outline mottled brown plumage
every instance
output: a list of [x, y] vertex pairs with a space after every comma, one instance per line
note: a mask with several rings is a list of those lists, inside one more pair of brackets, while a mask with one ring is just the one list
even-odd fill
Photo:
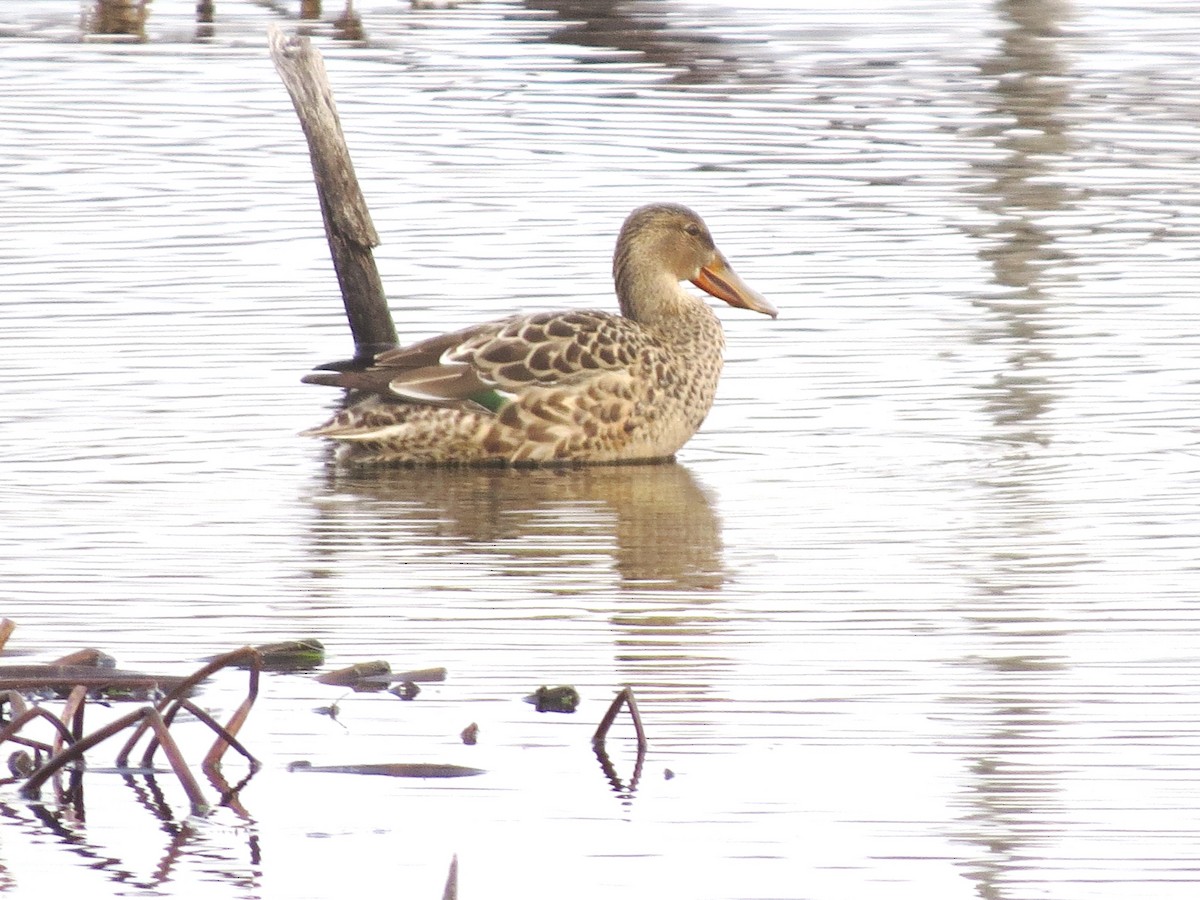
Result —
[[356, 389], [364, 395], [323, 425], [304, 433], [339, 441], [339, 460], [355, 464], [556, 464], [662, 460], [670, 457], [696, 432], [712, 404], [721, 367], [724, 338], [718, 319], [705, 302], [681, 288], [684, 279], [731, 304], [775, 316], [774, 307], [740, 280], [716, 248], [701, 218], [681, 205], [659, 204], [638, 208], [627, 219], [619, 236], [612, 266], [621, 315], [595, 311], [562, 311], [516, 316], [472, 327], [379, 354], [371, 367], [360, 371], [317, 371], [304, 381]]

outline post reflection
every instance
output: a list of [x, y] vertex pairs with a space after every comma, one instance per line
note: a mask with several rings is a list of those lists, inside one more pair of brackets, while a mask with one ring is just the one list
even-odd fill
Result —
[[1056, 244], [1050, 217], [1073, 204], [1069, 189], [1056, 177], [1056, 169], [1074, 148], [1066, 113], [1071, 101], [1066, 62], [1054, 40], [1070, 10], [1058, 0], [998, 0], [998, 52], [979, 66], [992, 85], [989, 126], [978, 133], [1004, 153], [1000, 160], [982, 167], [987, 178], [976, 201], [990, 219], [980, 257], [989, 264], [1000, 293], [973, 301], [986, 313], [974, 335], [975, 343], [1003, 348], [1002, 368], [980, 387], [993, 428], [982, 436], [1000, 451], [988, 472], [986, 509], [973, 540], [991, 550], [976, 576], [986, 609], [974, 622], [996, 654], [969, 660], [968, 700], [958, 699], [975, 729], [969, 792], [961, 837], [975, 852], [961, 863], [979, 898], [1009, 897], [1010, 882], [1053, 824], [1052, 808], [1062, 772], [1037, 765], [1038, 751], [1061, 725], [1055, 708], [1044, 700], [1055, 692], [1045, 681], [1060, 679], [1061, 666], [1054, 660], [1061, 629], [1029, 608], [1039, 608], [1044, 585], [1075, 563], [1056, 535], [1052, 509], [1040, 493], [1036, 472], [1029, 464], [1032, 451], [1053, 442], [1046, 416], [1057, 396], [1043, 364], [1054, 359], [1054, 284], [1070, 276], [1062, 272], [1069, 255]]
[[1057, 678], [1064, 667], [1055, 660], [1034, 656], [1014, 656], [971, 661], [978, 675], [973, 712], [974, 721], [981, 729], [971, 765], [967, 811], [960, 819], [962, 830], [958, 837], [976, 851], [959, 862], [965, 876], [973, 882], [977, 896], [986, 900], [1000, 900], [1010, 895], [1011, 882], [1028, 869], [1028, 859], [1036, 853], [1035, 847], [1056, 831], [1052, 814], [1064, 772], [1061, 767], [1038, 764], [1038, 750], [1053, 743], [1053, 735], [1062, 725], [1054, 704], [1044, 701], [1051, 692], [1044, 683]]
[[1006, 154], [1001, 161], [980, 166], [988, 178], [976, 202], [994, 221], [981, 235], [986, 241], [979, 255], [992, 267], [995, 283], [1008, 289], [1003, 295], [974, 301], [991, 315], [974, 337], [978, 344], [998, 343], [1007, 348], [1006, 369], [982, 386], [986, 399], [985, 406], [998, 430], [988, 438], [1020, 443], [1046, 444], [1050, 440], [1038, 420], [1055, 399], [1046, 378], [1035, 371], [1037, 365], [1054, 358], [1048, 340], [1053, 323], [1047, 288], [1060, 274], [1067, 253], [1058, 247], [1047, 221], [1050, 215], [1071, 206], [1070, 191], [1053, 177], [1056, 164], [1073, 149], [1065, 111], [1070, 99], [1065, 64], [1053, 38], [1067, 7], [1056, 0], [1000, 0], [996, 7], [1004, 24], [999, 36], [1001, 52], [981, 65], [981, 72], [992, 80], [994, 102], [986, 118], [1001, 125], [987, 128], [985, 136]]

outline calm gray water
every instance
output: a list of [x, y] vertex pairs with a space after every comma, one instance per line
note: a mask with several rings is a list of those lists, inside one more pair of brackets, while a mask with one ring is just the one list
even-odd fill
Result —
[[[412, 702], [324, 687], [301, 675], [270, 676], [244, 737], [266, 765], [231, 805], [192, 820], [177, 784], [160, 777], [164, 805], [103, 770], [86, 777], [86, 821], [47, 793], [42, 807], [0, 789], [0, 892], [16, 897], [438, 898], [453, 854], [459, 855], [462, 898], [1004, 898], [1193, 898], [1200, 883], [1200, 326], [1200, 20], [1190, 2], [799, 2], [688, 0], [465, 2], [446, 10], [364, 0], [350, 28], [339, 7], [301, 23], [298, 4], [217, 0], [212, 23], [197, 23], [194, 0], [154, 0], [141, 42], [88, 36], [77, 0], [9, 0], [0, 11], [0, 336], [7, 381], [0, 413], [0, 613], [19, 622], [10, 646], [25, 662], [97, 645], [131, 668], [184, 674], [209, 653], [308, 634], [327, 644], [330, 666], [384, 658], [397, 669], [445, 665], [450, 677]], [[324, 54], [360, 179], [384, 242], [376, 254], [402, 335], [415, 338], [525, 308], [612, 306], [608, 255], [623, 215], [650, 199], [678, 200], [700, 210], [738, 271], [782, 310], [778, 321], [723, 308], [730, 353], [715, 411], [673, 466], [568, 472], [339, 473], [299, 430], [320, 421], [337, 398], [297, 380], [311, 365], [347, 355], [349, 344], [298, 123], [264, 48], [269, 23], [310, 33]], [[637, 791], [613, 789], [591, 752], [589, 734], [621, 685], [637, 691], [651, 745]], [[445, 762], [488, 770], [474, 779], [426, 781], [288, 772], [297, 758], [318, 763]], [[575, 716], [539, 714], [520, 699], [541, 684], [575, 684], [584, 700]], [[201, 696], [222, 715], [238, 703], [243, 680], [222, 675]], [[634, 758], [624, 723], [609, 743], [625, 783]], [[468, 722], [481, 726], [477, 747], [458, 740]], [[313, 710], [339, 701], [338, 721]]]

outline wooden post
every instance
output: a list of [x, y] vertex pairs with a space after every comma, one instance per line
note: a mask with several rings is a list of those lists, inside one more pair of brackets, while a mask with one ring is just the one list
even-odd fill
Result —
[[371, 249], [380, 243], [352, 165], [321, 56], [306, 37], [286, 37], [278, 27], [269, 28], [270, 51], [275, 66], [290, 95], [307, 141], [327, 237], [355, 347], [354, 365], [365, 365], [378, 353], [397, 346], [397, 335]]
[[458, 892], [458, 862], [456, 853], [452, 858], [443, 894], [443, 900], [457, 900]]

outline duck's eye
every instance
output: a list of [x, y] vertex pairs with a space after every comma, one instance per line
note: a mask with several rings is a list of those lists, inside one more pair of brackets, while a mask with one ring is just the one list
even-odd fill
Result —
[[692, 236], [699, 236], [701, 233], [701, 228], [692, 222], [684, 227], [686, 233]]

